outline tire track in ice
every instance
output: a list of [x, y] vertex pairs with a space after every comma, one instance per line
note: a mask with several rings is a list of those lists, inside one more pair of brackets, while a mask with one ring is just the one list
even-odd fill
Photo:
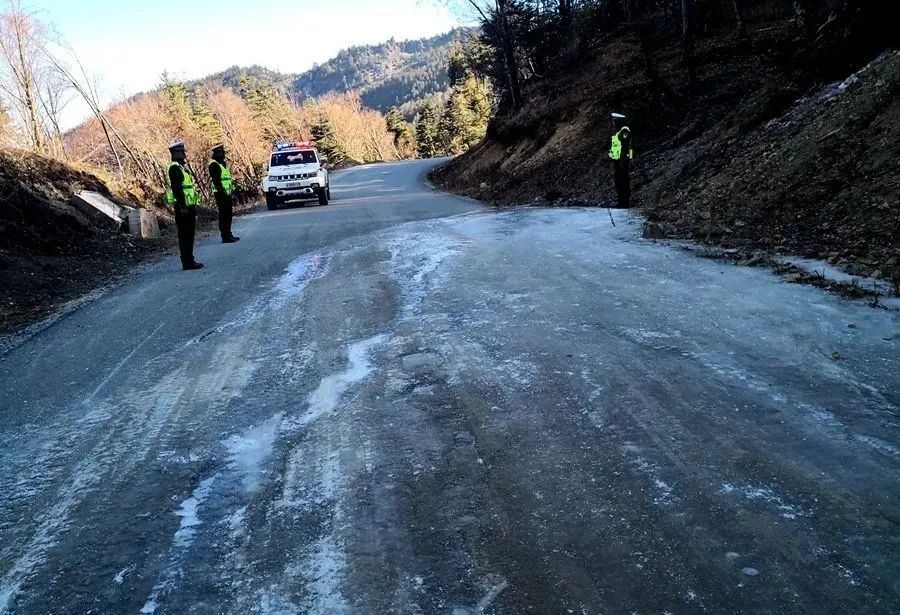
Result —
[[[337, 451], [343, 448], [343, 444], [334, 445], [332, 438], [340, 438], [339, 430], [329, 429], [327, 439], [303, 438], [287, 457], [280, 497], [271, 505], [273, 510], [291, 509], [296, 515], [312, 515], [317, 508], [328, 507], [330, 520], [322, 534], [303, 547], [292, 562], [282, 571], [280, 577], [254, 590], [247, 586], [243, 595], [238, 595], [236, 610], [269, 613], [321, 612], [340, 613], [347, 611], [349, 606], [341, 591], [347, 557], [340, 531], [343, 515], [341, 502], [345, 496], [346, 483]], [[338, 410], [352, 388], [369, 379], [376, 368], [370, 355], [390, 339], [387, 334], [380, 334], [352, 343], [347, 348], [347, 364], [343, 370], [322, 377], [317, 387], [308, 396], [302, 413], [295, 417], [283, 419], [277, 436], [289, 438], [308, 429], [321, 419]], [[303, 586], [304, 599], [302, 605], [293, 604], [290, 587]], [[237, 528], [237, 533], [242, 533], [244, 528]]]
[[[7, 510], [11, 503], [49, 501], [42, 505], [32, 531], [25, 525], [11, 529], [28, 532], [27, 537], [8, 536], [2, 551], [3, 559], [12, 563], [0, 578], [0, 615], [7, 613], [26, 580], [46, 563], [47, 553], [70, 527], [70, 512], [114, 472], [123, 477], [149, 452], [165, 426], [176, 420], [189, 404], [221, 405], [238, 396], [251, 377], [257, 366], [234, 349], [254, 333], [250, 327], [266, 313], [281, 314], [286, 303], [301, 294], [311, 280], [326, 275], [329, 255], [315, 252], [300, 256], [289, 264], [267, 292], [243, 308], [237, 316], [179, 348], [163, 355], [172, 372], [160, 381], [151, 383], [149, 388], [133, 389], [117, 400], [114, 380], [153, 336], [148, 336], [122, 359], [88, 396], [76, 403], [76, 408], [87, 407], [90, 420], [80, 419], [74, 422], [59, 421], [43, 434], [41, 466], [55, 469], [55, 474], [48, 476], [37, 475], [38, 483], [14, 476], [0, 497], [0, 511]], [[186, 374], [183, 353], [211, 335], [232, 328], [239, 329], [238, 336], [215, 346], [210, 366], [201, 374]], [[77, 463], [68, 462], [77, 451]], [[79, 447], [67, 446], [66, 442], [79, 443]], [[138, 373], [138, 384], [146, 380]]]

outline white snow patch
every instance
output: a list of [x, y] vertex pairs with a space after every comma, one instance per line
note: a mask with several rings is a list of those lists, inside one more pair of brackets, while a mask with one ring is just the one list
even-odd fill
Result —
[[648, 343], [663, 340], [668, 340], [678, 336], [677, 331], [675, 336], [662, 332], [644, 328], [633, 328], [627, 327], [620, 330], [629, 338], [640, 343]]
[[275, 299], [273, 303], [273, 307], [278, 307], [288, 300], [300, 294], [306, 287], [311, 280], [322, 277], [326, 274], [328, 259], [319, 252], [303, 255], [291, 262], [277, 281], [274, 288]]
[[900, 449], [878, 438], [873, 437], [860, 434], [857, 434], [853, 437], [858, 441], [883, 454], [893, 457], [900, 457]]
[[323, 277], [326, 273], [330, 255], [317, 252], [301, 255], [290, 263], [276, 280], [273, 287], [249, 302], [231, 319], [200, 335], [186, 342], [182, 348], [185, 349], [198, 343], [211, 336], [230, 329], [241, 329], [256, 322], [270, 310], [277, 311], [285, 307], [286, 303], [301, 294], [311, 280]]
[[134, 569], [134, 565], [132, 564], [127, 566], [121, 570], [115, 575], [113, 580], [117, 584], [121, 585], [124, 581], [125, 576], [129, 573]]
[[670, 505], [678, 499], [675, 495], [673, 487], [661, 479], [659, 475], [659, 467], [655, 464], [647, 460], [641, 455], [640, 448], [631, 443], [627, 443], [623, 446], [623, 450], [630, 455], [632, 465], [641, 473], [648, 477], [657, 495], [653, 499], [653, 504], [666, 505]]
[[196, 534], [196, 528], [200, 526], [202, 522], [199, 516], [200, 506], [205, 502], [218, 475], [216, 474], [201, 481], [190, 497], [183, 501], [179, 509], [175, 514], [181, 518], [180, 526], [174, 537], [174, 545], [180, 549], [186, 549], [191, 545]]
[[747, 500], [764, 502], [773, 506], [777, 512], [782, 518], [794, 520], [800, 517], [806, 517], [811, 515], [812, 513], [797, 506], [786, 503], [771, 487], [762, 486], [744, 485], [746, 486], [736, 487], [728, 483], [724, 483], [719, 493], [726, 494], [731, 494], [736, 492], [744, 496]]
[[264, 615], [287, 615], [300, 614], [301, 610], [284, 596], [277, 584], [272, 584], [270, 587], [257, 591], [256, 594], [257, 603], [252, 612]]
[[882, 64], [892, 57], [900, 54], [900, 52], [888, 50], [884, 52], [871, 62], [842, 81], [833, 83], [826, 85], [818, 95], [818, 102], [824, 102], [829, 101], [842, 95], [852, 86], [860, 82], [860, 78], [874, 68]]
[[298, 427], [308, 425], [323, 415], [332, 411], [338, 406], [341, 398], [350, 387], [366, 379], [374, 369], [368, 355], [372, 349], [384, 343], [389, 337], [385, 334], [380, 334], [365, 340], [351, 344], [348, 350], [348, 365], [346, 369], [340, 372], [324, 377], [315, 391], [308, 396], [308, 407], [305, 413], [291, 422], [291, 427]]
[[891, 284], [878, 278], [851, 275], [821, 260], [789, 256], [781, 259], [785, 262], [793, 265], [810, 274], [817, 274], [826, 279], [845, 284], [855, 285], [866, 290], [872, 290], [885, 296], [879, 298], [879, 303], [892, 310], [900, 310], [900, 297], [893, 296], [894, 291]]
[[246, 505], [236, 510], [230, 515], [224, 519], [224, 523], [228, 527], [230, 537], [234, 540], [241, 538], [245, 532]]
[[427, 282], [436, 280], [434, 275], [445, 260], [459, 251], [459, 240], [444, 232], [397, 232], [388, 242], [388, 247], [391, 253], [390, 274], [399, 284], [405, 296], [402, 312], [407, 316], [411, 315], [424, 298], [427, 291]]
[[261, 481], [262, 465], [272, 452], [277, 433], [282, 421], [283, 413], [278, 413], [263, 423], [250, 429], [242, 435], [233, 435], [224, 442], [227, 450], [228, 469], [241, 475], [244, 489], [249, 493], [255, 492], [260, 487]]
[[855, 573], [850, 569], [842, 565], [838, 564], [837, 566], [839, 570], [840, 577], [851, 586], [858, 586], [859, 582], [856, 578]]
[[346, 554], [333, 533], [318, 540], [307, 553], [299, 568], [299, 572], [307, 582], [306, 589], [310, 594], [304, 604], [304, 612], [338, 614], [348, 612], [350, 608], [340, 589], [346, 565]]
[[172, 551], [169, 556], [169, 561], [164, 571], [161, 579], [153, 588], [139, 613], [146, 614], [153, 614], [160, 605], [160, 600], [164, 593], [172, 587], [174, 579], [181, 574], [180, 559], [183, 553], [191, 547], [199, 527], [202, 523], [199, 513], [201, 507], [208, 497], [215, 482], [219, 478], [219, 474], [215, 474], [202, 480], [192, 493], [190, 497], [184, 500], [175, 514], [181, 518], [179, 528], [174, 534]]
[[483, 615], [491, 605], [508, 586], [507, 579], [500, 577], [490, 585], [487, 592], [475, 606], [470, 608], [466, 607], [456, 607], [451, 611], [452, 615]]

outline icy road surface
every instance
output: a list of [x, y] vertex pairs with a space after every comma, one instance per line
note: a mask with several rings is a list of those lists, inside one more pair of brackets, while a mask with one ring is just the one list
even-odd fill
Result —
[[429, 162], [363, 167], [336, 175], [333, 206], [294, 208], [241, 219], [237, 246], [204, 241], [197, 252], [208, 269], [184, 274], [171, 258], [0, 356], [0, 613], [441, 613], [896, 613], [900, 608], [900, 338], [900, 316], [785, 282], [764, 270], [736, 267], [642, 240], [637, 223], [620, 213], [614, 229], [604, 210], [515, 210], [496, 213], [469, 201], [431, 192], [421, 183]]

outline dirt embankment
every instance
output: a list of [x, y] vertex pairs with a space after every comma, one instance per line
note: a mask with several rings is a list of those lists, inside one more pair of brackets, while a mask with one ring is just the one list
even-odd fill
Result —
[[110, 186], [95, 175], [42, 156], [13, 150], [0, 150], [0, 335], [14, 331], [40, 318], [172, 245], [171, 235], [165, 216], [160, 220], [164, 233], [162, 240], [144, 240], [98, 227], [69, 204], [71, 196], [81, 190], [96, 191], [125, 204], [136, 205], [142, 200], [138, 194]]
[[787, 23], [761, 26], [748, 42], [726, 32], [703, 40], [698, 48], [700, 87], [689, 95], [681, 81], [677, 41], [654, 51], [651, 71], [636, 35], [622, 34], [612, 39], [591, 59], [567, 73], [528, 86], [528, 104], [513, 115], [496, 118], [484, 143], [438, 171], [433, 179], [443, 187], [496, 203], [612, 204], [615, 199], [610, 165], [607, 159], [610, 111], [628, 112], [638, 154], [633, 175], [637, 205], [671, 237], [682, 237], [733, 247], [768, 250], [830, 260], [856, 275], [875, 275], [896, 284], [900, 279], [900, 53], [887, 51], [870, 63], [875, 54], [860, 56], [850, 77], [850, 62], [836, 63], [832, 54], [815, 64], [808, 57], [800, 64], [798, 51], [791, 48]]

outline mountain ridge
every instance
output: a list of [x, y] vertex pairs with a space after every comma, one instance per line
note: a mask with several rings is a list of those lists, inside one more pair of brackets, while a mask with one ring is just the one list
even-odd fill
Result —
[[341, 50], [332, 58], [301, 73], [284, 73], [259, 65], [243, 67], [236, 65], [190, 82], [194, 85], [224, 86], [238, 91], [240, 78], [245, 75], [271, 83], [278, 91], [299, 102], [308, 97], [314, 98], [353, 91], [359, 93], [363, 106], [385, 112], [396, 105], [404, 114], [411, 117], [422, 103], [445, 93], [450, 86], [447, 68], [450, 51], [454, 42], [474, 33], [474, 29], [461, 27], [435, 36], [399, 41], [393, 38], [377, 44], [351, 46]]

